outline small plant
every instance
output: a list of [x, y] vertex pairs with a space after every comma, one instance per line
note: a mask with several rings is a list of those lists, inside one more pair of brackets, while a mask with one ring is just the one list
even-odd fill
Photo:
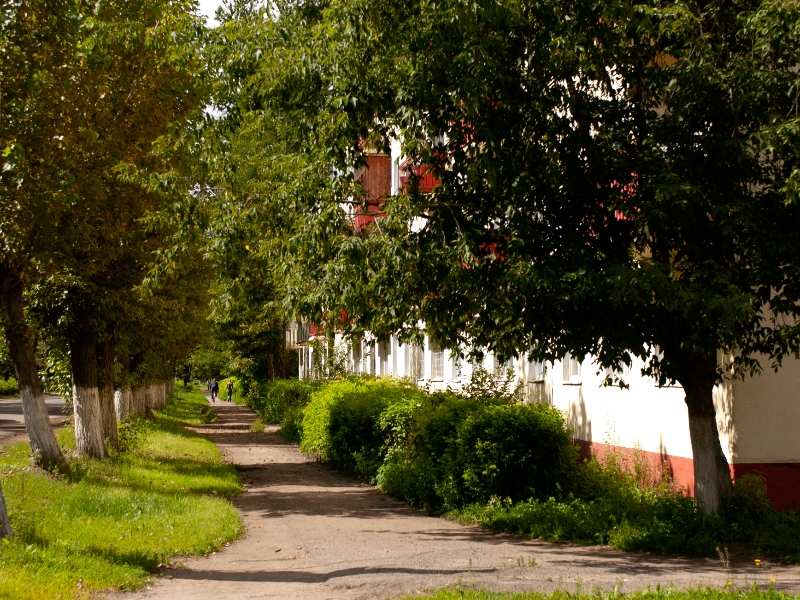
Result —
[[124, 421], [118, 425], [118, 446], [120, 452], [127, 452], [132, 450], [138, 446], [147, 427], [147, 421], [142, 415], [131, 415]]
[[257, 417], [250, 426], [249, 431], [255, 433], [260, 433], [264, 431], [265, 427], [260, 417]]
[[6, 379], [0, 379], [0, 398], [15, 397], [19, 395], [19, 387], [17, 381], [12, 377]]

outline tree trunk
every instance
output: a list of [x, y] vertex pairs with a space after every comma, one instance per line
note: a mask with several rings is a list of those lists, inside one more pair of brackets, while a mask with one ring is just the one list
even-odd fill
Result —
[[118, 449], [117, 419], [114, 394], [114, 345], [113, 340], [109, 339], [99, 343], [100, 354], [99, 359], [100, 369], [99, 374], [99, 395], [104, 439], [107, 439], [109, 443], [114, 449]]
[[733, 490], [729, 466], [721, 447], [713, 399], [713, 390], [717, 380], [716, 367], [716, 355], [711, 358], [695, 361], [686, 369], [686, 373], [680, 382], [684, 388], [689, 420], [690, 435], [693, 453], [695, 488], [695, 500], [707, 514], [718, 512], [723, 499], [731, 494]]
[[105, 440], [100, 398], [98, 389], [97, 366], [95, 343], [92, 335], [84, 332], [74, 335], [70, 341], [71, 360], [73, 384], [74, 425], [77, 451], [82, 454], [87, 454], [96, 458], [104, 458], [108, 456]]
[[140, 386], [134, 389], [131, 398], [131, 403], [130, 410], [131, 414], [144, 415], [147, 411], [147, 388]]
[[129, 413], [130, 399], [130, 389], [114, 390], [114, 405], [117, 422], [123, 422]]
[[0, 539], [13, 536], [13, 532], [11, 528], [3, 493], [1, 484], [0, 487]]
[[2, 307], [4, 330], [19, 387], [25, 425], [33, 455], [37, 463], [47, 469], [63, 464], [63, 457], [50, 422], [38, 374], [33, 344], [33, 335], [25, 319], [23, 295], [23, 284], [20, 274], [12, 271], [6, 264], [0, 266], [0, 296]]

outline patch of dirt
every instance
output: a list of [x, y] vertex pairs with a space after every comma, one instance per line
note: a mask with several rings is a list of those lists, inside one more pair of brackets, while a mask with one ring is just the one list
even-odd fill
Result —
[[775, 566], [764, 560], [758, 570], [750, 563], [725, 566], [718, 560], [704, 560], [622, 553], [606, 547], [538, 542], [461, 525], [426, 514], [316, 462], [276, 434], [277, 427], [267, 425], [264, 432], [250, 432], [255, 415], [245, 407], [219, 402], [212, 405], [220, 422], [192, 428], [208, 436], [219, 447], [225, 459], [239, 467], [247, 491], [233, 499], [246, 529], [243, 538], [209, 557], [184, 560], [180, 567], [163, 569], [151, 586], [137, 592], [112, 595], [119, 600], [159, 599], [189, 600], [277, 598], [284, 599], [360, 599], [419, 595], [440, 587], [459, 586], [499, 591], [610, 590], [630, 591], [656, 585], [677, 587], [724, 586], [729, 582], [742, 589], [756, 583], [766, 587], [774, 577], [776, 589], [800, 592], [800, 567]]

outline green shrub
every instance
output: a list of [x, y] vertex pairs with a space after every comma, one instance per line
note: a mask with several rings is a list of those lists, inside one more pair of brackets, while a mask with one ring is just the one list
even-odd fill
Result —
[[318, 380], [305, 380], [275, 380], [271, 382], [260, 384], [251, 384], [246, 403], [260, 416], [264, 423], [281, 425], [280, 433], [287, 440], [297, 442], [301, 440], [303, 413], [305, 406], [310, 402], [312, 393], [324, 387], [325, 382]]
[[[331, 383], [313, 394], [304, 414], [301, 450], [316, 453], [335, 468], [354, 471], [364, 480], [373, 480], [397, 434], [395, 430], [408, 412], [407, 407], [424, 400], [424, 393], [405, 381], [382, 379], [354, 378]], [[394, 411], [388, 410], [393, 406], [398, 408]]]
[[471, 399], [452, 393], [439, 393], [427, 397], [421, 407], [415, 410], [408, 426], [409, 433], [405, 445], [390, 452], [378, 475], [378, 481], [381, 488], [414, 504], [436, 511], [455, 508], [473, 502], [486, 502], [495, 497], [515, 502], [535, 497], [560, 496], [573, 485], [578, 466], [577, 454], [561, 414], [553, 408], [541, 404], [525, 405], [505, 396]]
[[495, 496], [518, 501], [533, 497], [560, 496], [569, 487], [577, 471], [577, 455], [560, 412], [543, 405], [524, 405], [507, 396], [469, 398], [450, 392], [428, 394], [404, 381], [355, 378], [331, 383], [313, 394], [304, 414], [301, 450], [318, 454], [333, 467], [354, 472], [364, 481], [376, 480], [380, 487], [391, 494], [434, 511], [462, 506], [471, 502], [485, 502]]
[[19, 395], [19, 387], [17, 382], [15, 378], [10, 378], [6, 380], [0, 378], [0, 398], [15, 397]]
[[471, 589], [461, 585], [436, 591], [424, 596], [416, 595], [407, 597], [402, 600], [457, 600], [797, 600], [797, 595], [777, 590], [771, 586], [765, 590], [757, 585], [739, 587], [732, 583], [721, 588], [711, 588], [677, 589], [671, 585], [628, 592], [620, 592], [620, 584], [607, 591], [597, 586], [590, 592], [582, 592], [577, 590], [573, 593], [562, 589], [551, 592], [528, 591], [524, 592], [497, 592]]
[[218, 397], [222, 400], [227, 400], [227, 384], [230, 380], [233, 384], [232, 403], [247, 405], [247, 382], [239, 377], [233, 376], [219, 381], [219, 390]]

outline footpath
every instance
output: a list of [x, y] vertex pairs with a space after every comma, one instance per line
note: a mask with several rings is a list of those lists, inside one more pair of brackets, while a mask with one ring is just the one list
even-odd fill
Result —
[[226, 460], [239, 466], [247, 491], [233, 499], [246, 529], [241, 539], [209, 557], [174, 561], [173, 567], [162, 569], [151, 586], [137, 592], [112, 595], [121, 600], [158, 599], [347, 599], [390, 598], [419, 595], [437, 588], [453, 586], [501, 591], [579, 591], [608, 590], [631, 591], [654, 586], [686, 588], [700, 586], [749, 588], [752, 584], [800, 593], [800, 567], [778, 566], [762, 561], [760, 569], [751, 564], [725, 564], [715, 559], [691, 559], [622, 553], [610, 548], [538, 542], [464, 526], [419, 511], [318, 462], [281, 438], [273, 426], [258, 434], [248, 431], [256, 415], [244, 407], [217, 401], [213, 406], [220, 422], [194, 428], [217, 444]]

